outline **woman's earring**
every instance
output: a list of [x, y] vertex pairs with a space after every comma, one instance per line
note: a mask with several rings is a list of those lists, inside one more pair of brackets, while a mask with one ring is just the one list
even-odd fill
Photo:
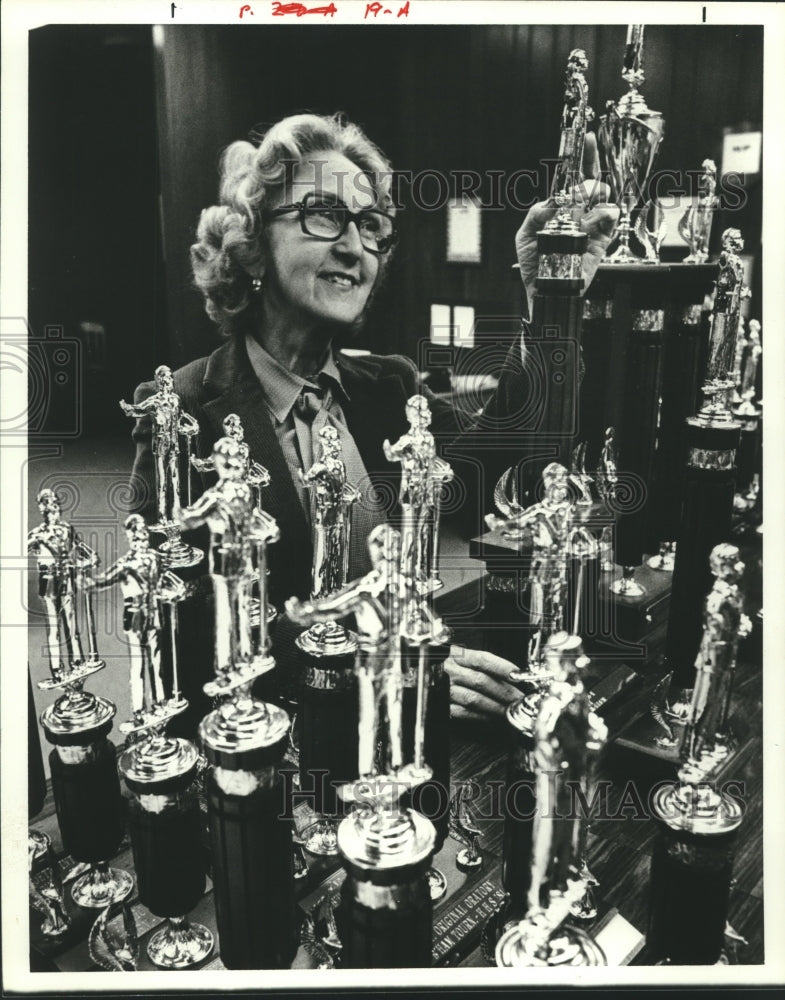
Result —
[[254, 277], [251, 282], [252, 286], [252, 290], [254, 294], [259, 294], [262, 288], [263, 282], [261, 277]]

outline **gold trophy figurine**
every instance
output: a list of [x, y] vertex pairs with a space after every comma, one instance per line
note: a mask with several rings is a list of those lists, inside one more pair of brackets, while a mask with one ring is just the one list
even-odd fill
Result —
[[701, 164], [703, 172], [699, 182], [699, 193], [697, 203], [692, 203], [678, 223], [679, 236], [689, 245], [690, 252], [683, 263], [702, 264], [708, 260], [708, 249], [714, 212], [720, 203], [716, 193], [717, 181], [716, 177], [717, 169], [715, 162], [707, 157]]
[[[275, 662], [267, 654], [266, 623], [263, 617], [260, 623], [262, 638], [257, 653], [253, 651], [251, 616], [251, 590], [256, 575], [253, 564], [254, 548], [277, 541], [279, 536], [277, 525], [273, 518], [255, 507], [251, 488], [245, 478], [245, 461], [237, 441], [226, 437], [216, 441], [213, 453], [214, 468], [218, 475], [218, 484], [204, 493], [191, 507], [181, 511], [179, 520], [184, 528], [194, 528], [206, 523], [211, 533], [209, 568], [214, 588], [216, 622], [215, 631], [215, 658], [216, 680], [205, 686], [207, 695], [228, 694], [236, 689], [245, 687], [258, 676], [273, 668]], [[261, 603], [266, 607], [266, 588], [263, 574], [259, 573], [259, 583], [262, 588]]]
[[710, 558], [711, 571], [715, 578], [713, 587], [705, 600], [703, 635], [696, 662], [696, 681], [682, 745], [691, 768], [709, 769], [728, 755], [732, 742], [732, 735], [729, 730], [729, 712], [739, 639], [748, 635], [752, 627], [751, 621], [743, 611], [743, 599], [738, 584], [744, 570], [744, 563], [740, 561], [738, 547], [723, 542], [713, 549]]
[[[347, 581], [351, 528], [351, 508], [360, 498], [360, 492], [347, 481], [341, 443], [337, 430], [332, 425], [325, 425], [319, 432], [321, 456], [301, 478], [310, 493], [312, 510], [313, 548], [311, 598], [316, 601], [341, 590]], [[335, 621], [314, 624], [297, 639], [297, 644], [307, 653], [318, 656], [341, 656], [354, 651], [356, 644], [354, 635]]]
[[[139, 403], [130, 404], [121, 399], [120, 406], [126, 416], [138, 418], [149, 417], [153, 420], [152, 447], [155, 466], [155, 480], [158, 521], [150, 530], [166, 534], [166, 541], [160, 546], [171, 567], [182, 568], [193, 566], [201, 561], [203, 554], [200, 550], [186, 544], [180, 536], [179, 515], [182, 503], [180, 476], [180, 437], [186, 438], [189, 457], [193, 441], [199, 430], [197, 421], [183, 410], [178, 396], [174, 391], [174, 382], [171, 370], [167, 365], [160, 365], [155, 372], [156, 392]], [[190, 460], [186, 465], [186, 504], [190, 504]]]
[[700, 426], [715, 426], [733, 423], [734, 415], [731, 408], [731, 398], [735, 385], [732, 375], [736, 341], [738, 335], [741, 303], [745, 291], [743, 262], [740, 255], [745, 246], [739, 229], [729, 228], [723, 234], [714, 305], [712, 314], [704, 381], [702, 388], [704, 403], [694, 419]]
[[[365, 576], [344, 586], [341, 590], [320, 599], [303, 602], [291, 597], [286, 603], [286, 611], [291, 619], [303, 625], [333, 621], [354, 612], [357, 629], [357, 652], [355, 668], [357, 676], [359, 700], [359, 784], [364, 788], [377, 778], [376, 746], [381, 732], [382, 720], [386, 719], [387, 752], [386, 773], [397, 775], [403, 764], [402, 730], [402, 698], [403, 684], [400, 643], [402, 600], [400, 572], [400, 534], [386, 524], [375, 527], [369, 536], [368, 545], [372, 568]], [[352, 796], [352, 785], [341, 790]]]
[[761, 412], [754, 402], [757, 372], [762, 358], [762, 349], [760, 337], [760, 323], [754, 319], [749, 322], [749, 334], [746, 346], [747, 348], [741, 377], [739, 394], [741, 398], [740, 403], [734, 409], [735, 415], [741, 417], [758, 417]]
[[[223, 428], [225, 436], [237, 442], [241, 460], [244, 466], [244, 478], [253, 491], [255, 510], [263, 512], [262, 490], [271, 482], [268, 470], [259, 463], [250, 458], [249, 446], [245, 440], [244, 430], [240, 417], [232, 412], [223, 421]], [[191, 466], [200, 473], [215, 472], [214, 456], [210, 455], [205, 458], [191, 457]], [[250, 605], [251, 622], [254, 627], [259, 626], [259, 600], [252, 597]], [[277, 615], [276, 608], [268, 603], [266, 609], [266, 625], [268, 630]], [[266, 565], [261, 561], [257, 568], [260, 574], [267, 575]]]
[[[44, 605], [47, 621], [47, 642], [51, 679], [40, 683], [39, 687], [46, 689], [79, 684], [92, 674], [102, 669], [106, 664], [97, 654], [91, 594], [87, 583], [90, 571], [98, 565], [98, 556], [81, 539], [72, 527], [62, 519], [61, 506], [54, 490], [42, 489], [36, 497], [43, 522], [28, 533], [27, 550], [36, 557], [39, 574], [39, 595]], [[88, 651], [84, 652], [79, 629], [79, 590], [83, 596], [83, 607], [88, 634]]]

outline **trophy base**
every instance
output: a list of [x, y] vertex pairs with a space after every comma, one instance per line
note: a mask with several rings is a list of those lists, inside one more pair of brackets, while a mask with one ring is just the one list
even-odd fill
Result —
[[260, 702], [249, 697], [238, 701], [227, 700], [203, 719], [199, 727], [199, 736], [208, 759], [219, 767], [223, 766], [224, 754], [229, 756], [235, 768], [243, 770], [256, 770], [255, 757], [267, 763], [269, 758], [276, 758], [283, 753], [282, 743], [289, 732], [290, 718], [286, 712], [274, 705]]
[[334, 622], [316, 623], [296, 638], [295, 643], [299, 649], [311, 656], [319, 658], [344, 656], [355, 652], [357, 648], [357, 637], [355, 633]]
[[209, 697], [221, 697], [230, 695], [235, 691], [246, 686], [275, 667], [275, 661], [273, 657], [259, 655], [251, 659], [217, 675], [215, 679], [205, 684], [202, 691]]
[[614, 265], [623, 264], [623, 265], [630, 264], [641, 265], [648, 262], [644, 259], [634, 254], [627, 243], [620, 243], [616, 250], [609, 256], [604, 259], [603, 263]]
[[136, 790], [135, 786], [146, 787], [179, 778], [196, 768], [199, 757], [198, 751], [190, 741], [178, 738], [168, 738], [161, 735], [139, 742], [123, 753], [119, 762], [119, 769], [131, 788]]
[[663, 542], [657, 555], [651, 557], [647, 560], [647, 564], [650, 568], [664, 572], [673, 572], [675, 564], [675, 542]]
[[460, 872], [468, 873], [479, 870], [483, 864], [483, 855], [471, 851], [466, 848], [462, 848], [456, 856], [456, 866]]
[[153, 934], [147, 945], [147, 953], [152, 963], [159, 967], [169, 969], [184, 969], [200, 963], [210, 955], [214, 946], [213, 934], [203, 925], [196, 923], [191, 924], [184, 918], [170, 918], [162, 929]]
[[506, 968], [539, 967], [545, 966], [554, 967], [577, 966], [594, 967], [607, 965], [607, 960], [600, 946], [584, 931], [579, 928], [568, 925], [563, 925], [554, 930], [544, 944], [539, 944], [539, 936], [537, 945], [527, 943], [523, 922], [509, 927], [501, 936], [496, 948], [496, 962], [499, 967]]
[[166, 533], [168, 537], [166, 541], [161, 544], [158, 550], [162, 555], [168, 568], [186, 568], [196, 566], [204, 559], [204, 552], [200, 549], [185, 543], [179, 535], [179, 529], [176, 529], [177, 533], [172, 538], [172, 526], [164, 524], [156, 524], [149, 530]]
[[105, 863], [100, 863], [76, 880], [71, 888], [71, 895], [74, 902], [81, 907], [101, 909], [127, 898], [133, 890], [134, 880], [131, 874], [121, 869], [111, 868]]
[[100, 659], [94, 659], [85, 661], [73, 667], [67, 674], [60, 678], [49, 678], [38, 682], [38, 688], [45, 691], [73, 687], [82, 683], [89, 677], [105, 667], [105, 661]]
[[45, 709], [41, 716], [41, 723], [50, 742], [56, 744], [60, 742], [79, 743], [78, 738], [103, 727], [111, 728], [111, 721], [116, 713], [116, 707], [108, 700], [80, 690], [69, 689], [66, 694]]
[[305, 829], [302, 833], [302, 847], [309, 852], [321, 857], [330, 857], [338, 855], [337, 834], [337, 826], [336, 821], [328, 817], [322, 817]]
[[610, 585], [609, 590], [613, 593], [619, 596], [630, 597], [639, 597], [645, 594], [646, 590], [641, 584], [637, 582], [634, 576], [635, 567], [623, 567], [622, 575]]

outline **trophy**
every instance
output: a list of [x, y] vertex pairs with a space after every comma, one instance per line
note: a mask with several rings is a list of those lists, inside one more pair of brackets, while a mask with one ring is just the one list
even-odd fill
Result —
[[746, 354], [740, 380], [739, 389], [740, 400], [738, 405], [734, 407], [734, 414], [738, 417], [760, 417], [760, 409], [754, 403], [757, 373], [761, 361], [762, 351], [760, 339], [760, 323], [756, 320], [750, 320], [749, 327], [749, 335], [746, 345]]
[[129, 972], [137, 970], [140, 951], [136, 921], [131, 907], [125, 902], [110, 904], [93, 923], [88, 936], [88, 950], [90, 957], [95, 964], [106, 971]]
[[567, 292], [581, 292], [584, 283], [581, 257], [586, 248], [587, 236], [573, 220], [570, 210], [572, 202], [572, 189], [583, 181], [582, 166], [586, 127], [593, 117], [592, 109], [588, 105], [588, 89], [585, 77], [589, 62], [583, 49], [574, 49], [569, 55], [565, 77], [564, 101], [560, 131], [560, 147], [550, 194], [557, 207], [557, 212], [537, 235], [539, 260], [537, 287], [563, 294]]
[[[575, 523], [574, 510], [575, 504], [569, 497], [570, 475], [565, 467], [555, 462], [549, 464], [542, 473], [543, 499], [527, 508], [515, 507], [508, 498], [496, 504], [512, 514], [508, 519], [501, 519], [492, 514], [485, 517], [489, 529], [502, 531], [505, 537], [522, 540], [531, 537], [532, 548], [528, 582], [529, 590], [529, 623], [533, 630], [528, 646], [527, 671], [512, 671], [510, 677], [513, 682], [528, 681], [540, 688], [551, 681], [544, 655], [544, 646], [549, 635], [566, 630], [568, 614], [568, 559], [574, 555], [588, 558], [597, 555], [597, 543], [585, 527]], [[583, 580], [582, 576], [579, 580], [581, 592], [576, 593], [574, 608], [579, 613], [583, 597]], [[503, 492], [503, 484], [509, 476], [506, 472], [497, 485], [495, 496]]]
[[[133, 741], [120, 757], [119, 768], [132, 795], [129, 805], [129, 824], [140, 901], [154, 914], [166, 918], [166, 924], [148, 940], [147, 955], [156, 966], [173, 969], [187, 968], [208, 957], [213, 947], [212, 933], [201, 924], [190, 924], [185, 916], [205, 893], [205, 870], [200, 858], [201, 816], [194, 784], [199, 752], [188, 740], [166, 737], [166, 724], [187, 708], [187, 701], [180, 695], [178, 679], [176, 605], [185, 598], [185, 584], [165, 566], [165, 559], [150, 547], [148, 529], [141, 515], [131, 514], [124, 523], [130, 550], [94, 581], [96, 586], [104, 589], [119, 583], [123, 597], [123, 623], [130, 656], [131, 719], [120, 725], [120, 731]], [[162, 675], [161, 638], [164, 604], [169, 606], [171, 637], [172, 694], [167, 696]]]
[[[355, 666], [359, 699], [358, 780], [340, 789], [341, 799], [357, 807], [339, 824], [337, 840], [347, 873], [342, 892], [342, 905], [337, 918], [343, 946], [343, 964], [347, 967], [379, 968], [428, 966], [431, 962], [432, 902], [427, 873], [434, 850], [435, 834], [433, 824], [415, 811], [400, 807], [400, 794], [431, 778], [431, 771], [419, 753], [411, 764], [404, 765], [402, 712], [403, 686], [401, 642], [404, 590], [401, 579], [401, 534], [385, 523], [373, 529], [368, 540], [372, 571], [333, 594], [315, 601], [302, 602], [292, 597], [286, 604], [287, 613], [297, 622], [332, 621], [354, 611], [356, 617], [358, 646]], [[421, 719], [414, 745], [424, 745]], [[384, 758], [377, 760], [377, 743]]]
[[[96, 650], [90, 574], [99, 559], [62, 517], [60, 504], [53, 490], [43, 488], [36, 498], [44, 522], [28, 534], [28, 551], [37, 557], [40, 595], [47, 615], [47, 647], [51, 677], [38, 683], [41, 690], [63, 690], [61, 696], [41, 714], [41, 723], [48, 741], [55, 746], [50, 755], [52, 787], [63, 845], [76, 861], [91, 864], [91, 869], [75, 881], [70, 894], [78, 906], [101, 907], [127, 896], [133, 888], [133, 877], [120, 869], [109, 868], [108, 861], [118, 849], [124, 830], [122, 804], [113, 745], [107, 738], [117, 708], [108, 700], [82, 690], [86, 678], [105, 667]], [[79, 630], [79, 593], [88, 631], [88, 651], [84, 653]]]
[[[638, 89], [645, 79], [643, 69], [643, 25], [629, 25], [622, 74], [629, 90], [618, 102], [608, 102], [605, 115], [601, 117], [598, 133], [599, 148], [604, 158], [614, 200], [622, 208], [618, 228], [619, 245], [615, 252], [607, 259], [608, 263], [636, 264], [643, 262], [630, 249], [630, 236], [633, 231], [632, 218], [641, 200], [655, 159], [664, 135], [664, 120], [661, 113], [649, 109]], [[646, 229], [646, 218], [654, 207], [650, 201], [639, 210], [644, 223], [634, 231], [647, 250], [646, 261], [657, 262], [656, 248], [662, 237], [659, 226], [652, 232]]]
[[737, 581], [744, 569], [737, 547], [723, 543], [714, 547], [710, 560], [716, 581], [705, 602], [703, 636], [697, 662], [697, 677], [681, 745], [682, 764], [678, 784], [665, 784], [656, 793], [652, 804], [659, 828], [652, 859], [649, 932], [646, 939], [655, 959], [676, 964], [713, 964], [719, 960], [724, 942], [735, 839], [744, 814], [740, 803], [726, 792], [715, 790], [710, 780], [711, 773], [729, 752], [728, 714], [739, 638], [749, 633], [752, 624], [743, 612]]
[[697, 204], [691, 204], [679, 222], [678, 227], [679, 236], [689, 245], [690, 253], [684, 259], [684, 263], [693, 264], [701, 264], [707, 262], [710, 236], [714, 212], [719, 204], [719, 199], [716, 194], [716, 163], [707, 157], [701, 164], [703, 172], [699, 181], [699, 192]]
[[156, 498], [158, 521], [150, 530], [165, 534], [167, 539], [160, 547], [172, 568], [192, 567], [201, 561], [204, 552], [185, 543], [181, 538], [178, 518], [182, 503], [180, 478], [181, 438], [186, 438], [189, 460], [185, 463], [187, 505], [191, 504], [190, 454], [194, 439], [199, 430], [197, 421], [182, 410], [180, 400], [175, 392], [171, 368], [162, 364], [155, 371], [156, 392], [139, 403], [129, 404], [121, 399], [120, 406], [124, 414], [138, 419], [147, 416], [153, 420], [152, 449], [154, 458]]
[[[402, 512], [400, 577], [403, 590], [402, 638], [403, 660], [403, 715], [405, 758], [419, 772], [427, 765], [432, 772], [439, 803], [443, 805], [442, 792], [450, 786], [449, 733], [449, 678], [441, 667], [449, 652], [450, 632], [434, 613], [433, 594], [443, 586], [438, 571], [438, 546], [442, 489], [454, 478], [451, 466], [437, 455], [435, 441], [429, 429], [431, 414], [427, 399], [417, 394], [407, 401], [406, 414], [410, 429], [395, 444], [383, 443], [387, 460], [401, 462], [400, 504]], [[440, 898], [446, 890], [446, 880], [440, 871], [431, 868], [428, 873], [433, 900]], [[435, 851], [440, 849], [447, 834], [449, 815], [442, 807], [435, 819], [437, 837]], [[414, 789], [412, 804], [416, 810], [424, 812], [423, 798], [429, 795], [428, 781]]]
[[[253, 492], [245, 477], [245, 462], [237, 441], [224, 436], [215, 443], [212, 458], [219, 482], [179, 515], [184, 528], [193, 528], [206, 524], [211, 532], [208, 564], [215, 598], [215, 679], [204, 686], [206, 695], [220, 700], [219, 706], [201, 721], [199, 735], [210, 766], [205, 783], [210, 834], [219, 947], [223, 964], [230, 969], [289, 968], [296, 949], [293, 865], [291, 824], [280, 817], [285, 805], [282, 779], [278, 770], [288, 739], [289, 717], [281, 708], [255, 700], [250, 690], [255, 679], [275, 667], [267, 648], [265, 615], [260, 618], [261, 647], [254, 652], [249, 608], [252, 588], [257, 577], [253, 553], [279, 538], [275, 520], [254, 506]], [[260, 607], [266, 607], [266, 575], [259, 573]]]
[[[309, 782], [314, 783], [314, 809], [330, 817], [337, 812], [336, 787], [356, 777], [357, 753], [357, 699], [353, 671], [356, 636], [335, 620], [315, 622], [295, 640], [306, 662], [300, 698], [300, 786], [303, 790]], [[360, 497], [359, 491], [347, 481], [338, 431], [330, 424], [319, 429], [320, 456], [301, 479], [310, 492], [313, 533], [313, 550], [311, 600], [317, 601], [339, 591], [345, 586], [348, 570], [352, 506]], [[334, 823], [323, 818], [311, 827], [304, 842], [306, 849], [315, 853], [337, 854]]]
[[[262, 489], [271, 483], [268, 470], [259, 463], [251, 459], [248, 445], [245, 440], [244, 431], [240, 417], [232, 412], [223, 421], [224, 435], [236, 441], [240, 450], [240, 455], [244, 465], [244, 478], [253, 491], [255, 507], [260, 513], [263, 509], [262, 496]], [[201, 473], [214, 472], [215, 468], [212, 455], [205, 458], [191, 456], [190, 463], [195, 470]], [[251, 624], [255, 627], [259, 627], [259, 598], [252, 598], [250, 605]], [[268, 603], [266, 609], [266, 625], [268, 629], [277, 616], [276, 608]], [[268, 571], [263, 561], [257, 567], [260, 574], [266, 575]]]
[[[71, 921], [66, 908], [63, 885], [58, 862], [48, 837], [45, 844], [35, 844], [31, 839], [28, 843], [28, 867], [30, 876], [29, 889], [30, 905], [42, 915], [41, 932], [45, 937], [55, 938], [63, 935], [71, 928]], [[33, 871], [34, 863], [45, 857], [45, 870], [41, 881], [41, 872], [36, 878]]]
[[[576, 195], [574, 189], [581, 184], [586, 124], [592, 118], [585, 75], [588, 64], [584, 51], [576, 48], [570, 53], [565, 74], [559, 151], [549, 199], [556, 207], [555, 213], [537, 233], [537, 273], [531, 307], [531, 325], [526, 334], [526, 349], [535, 368], [547, 373], [547, 388], [543, 389], [536, 416], [530, 423], [532, 433], [518, 467], [538, 476], [542, 469], [542, 440], [547, 437], [551, 452], [561, 464], [569, 464], [572, 445], [570, 428], [576, 424], [578, 408], [578, 371], [582, 314], [583, 260], [589, 238], [572, 217]], [[554, 351], [552, 340], [555, 328], [567, 349]]]
[[732, 422], [731, 395], [735, 387], [732, 371], [740, 319], [741, 301], [745, 292], [743, 263], [739, 255], [745, 246], [739, 230], [727, 229], [722, 236], [722, 251], [719, 258], [720, 271], [717, 279], [704, 381], [702, 388], [704, 402], [696, 418], [703, 426], [713, 426], [726, 422]]
[[534, 769], [536, 807], [529, 834], [518, 843], [528, 856], [527, 889], [524, 903], [521, 882], [514, 886], [516, 907], [525, 906], [525, 915], [506, 924], [496, 946], [496, 963], [503, 968], [559, 965], [606, 965], [602, 950], [586, 932], [565, 922], [572, 915], [585, 916], [592, 886], [596, 883], [586, 866], [586, 844], [588, 817], [576, 815], [574, 791], [578, 787], [585, 796], [590, 794], [595, 761], [608, 733], [603, 723], [590, 711], [590, 701], [579, 678], [580, 641], [561, 632], [550, 636], [545, 646], [553, 680], [539, 708], [533, 730], [531, 761]]
[[749, 635], [752, 627], [750, 619], [743, 612], [743, 600], [738, 584], [744, 569], [744, 563], [740, 561], [738, 547], [722, 542], [713, 549], [710, 558], [711, 571], [716, 580], [704, 603], [703, 634], [696, 662], [696, 680], [683, 741], [683, 745], [689, 760], [710, 767], [727, 756], [733, 744], [733, 736], [729, 728], [729, 715], [739, 639]]
[[713, 547], [730, 534], [736, 475], [735, 461], [740, 442], [741, 426], [734, 418], [729, 404], [735, 381], [728, 375], [733, 361], [743, 281], [743, 266], [738, 254], [743, 245], [738, 229], [728, 229], [723, 235], [723, 248], [720, 258], [703, 386], [704, 403], [696, 416], [687, 418], [685, 438], [687, 460], [683, 483], [683, 498], [672, 583], [666, 654], [672, 677], [669, 687], [676, 689], [675, 697], [663, 707], [667, 713], [683, 721], [688, 711], [694, 674], [695, 655], [700, 641], [702, 596], [710, 587], [709, 557]]

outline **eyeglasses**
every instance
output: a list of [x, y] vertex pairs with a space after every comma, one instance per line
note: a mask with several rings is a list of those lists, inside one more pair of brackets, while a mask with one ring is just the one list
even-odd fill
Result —
[[383, 255], [391, 249], [396, 240], [397, 232], [394, 217], [384, 212], [373, 208], [354, 213], [346, 206], [338, 202], [326, 202], [319, 194], [309, 193], [299, 202], [277, 208], [268, 212], [266, 217], [271, 218], [298, 211], [302, 232], [311, 237], [326, 241], [335, 241], [345, 234], [350, 222], [355, 222], [363, 248], [376, 255]]

